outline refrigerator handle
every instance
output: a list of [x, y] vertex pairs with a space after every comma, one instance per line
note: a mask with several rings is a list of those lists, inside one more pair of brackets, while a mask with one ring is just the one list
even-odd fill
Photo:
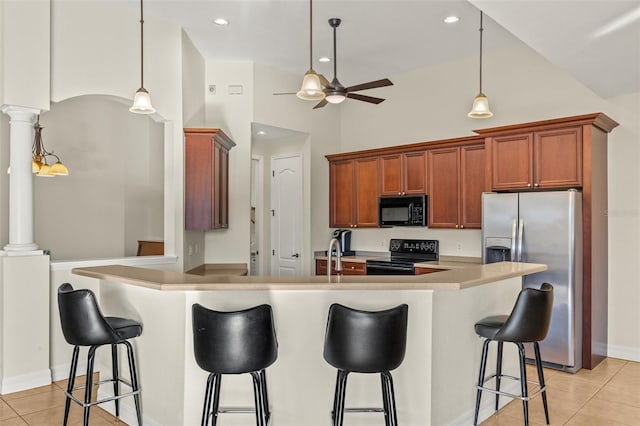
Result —
[[512, 236], [511, 241], [512, 241], [510, 258], [511, 262], [517, 261], [516, 260], [515, 256], [516, 248], [516, 232], [517, 228], [516, 219], [514, 219], [512, 225]]
[[524, 224], [523, 219], [519, 219], [518, 240], [518, 262], [522, 262], [523, 241], [523, 230]]

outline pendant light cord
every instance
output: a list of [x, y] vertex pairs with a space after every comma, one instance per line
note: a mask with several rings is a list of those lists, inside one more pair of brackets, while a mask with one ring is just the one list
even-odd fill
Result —
[[483, 13], [481, 10], [480, 17], [480, 30], [479, 28], [480, 36], [480, 57], [479, 64], [480, 62], [479, 79], [479, 83], [480, 93], [484, 93], [482, 91], [482, 69], [483, 43]]
[[309, 18], [310, 22], [309, 29], [310, 27], [309, 46], [309, 52], [310, 66], [309, 70], [313, 70], [313, 63], [312, 42], [312, 37], [313, 31], [312, 33], [313, 11], [312, 0], [310, 0]]
[[143, 16], [143, 0], [140, 0], [140, 15], [141, 37], [141, 88], [144, 88], [143, 80], [144, 72], [144, 34], [143, 27], [144, 23]]

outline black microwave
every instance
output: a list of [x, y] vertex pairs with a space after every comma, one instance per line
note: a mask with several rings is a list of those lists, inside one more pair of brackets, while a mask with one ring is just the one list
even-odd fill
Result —
[[419, 196], [383, 197], [379, 198], [379, 222], [380, 226], [426, 226], [427, 204], [427, 195], [421, 195]]

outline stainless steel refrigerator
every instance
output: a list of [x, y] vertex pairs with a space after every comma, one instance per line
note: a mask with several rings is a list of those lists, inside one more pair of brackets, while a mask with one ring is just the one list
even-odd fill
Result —
[[[554, 285], [554, 301], [550, 329], [546, 338], [540, 345], [542, 359], [546, 366], [574, 373], [582, 367], [582, 194], [574, 190], [563, 191], [516, 193], [484, 193], [482, 207], [482, 251], [483, 263], [507, 261], [548, 264], [548, 270], [523, 277], [523, 287], [539, 287], [544, 281]], [[527, 356], [533, 358], [532, 348], [527, 348]]]

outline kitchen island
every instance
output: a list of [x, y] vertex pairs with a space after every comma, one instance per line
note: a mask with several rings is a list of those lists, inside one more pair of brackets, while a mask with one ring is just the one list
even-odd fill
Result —
[[[139, 366], [145, 424], [178, 425], [199, 425], [207, 374], [194, 361], [191, 322], [191, 307], [195, 302], [215, 310], [237, 310], [267, 302], [273, 306], [279, 349], [278, 360], [267, 371], [273, 426], [325, 426], [330, 420], [336, 372], [322, 358], [324, 332], [328, 308], [334, 302], [360, 309], [379, 310], [405, 303], [409, 305], [408, 343], [405, 361], [394, 373], [399, 422], [407, 426], [470, 424], [473, 414], [476, 380], [482, 342], [474, 333], [473, 324], [486, 315], [510, 312], [520, 288], [522, 276], [546, 270], [546, 265], [504, 262], [487, 265], [480, 265], [417, 276], [327, 276], [252, 277], [232, 275], [195, 275], [115, 265], [74, 269], [72, 273], [100, 280], [99, 295], [102, 310], [109, 315], [124, 316], [143, 321], [144, 329], [142, 336], [134, 340]], [[347, 406], [381, 406], [379, 376], [354, 374], [348, 378]], [[253, 399], [250, 375], [224, 376], [220, 406], [252, 406]], [[349, 425], [385, 424], [380, 414], [349, 413], [346, 420]], [[223, 414], [219, 423], [227, 425], [244, 425], [253, 423], [252, 414]], [[517, 358], [510, 348], [505, 347], [505, 371], [517, 372]], [[123, 420], [134, 422], [131, 402], [124, 400]], [[481, 414], [486, 417], [491, 411], [491, 398], [487, 398]], [[102, 368], [102, 374], [108, 377], [109, 368]]]

